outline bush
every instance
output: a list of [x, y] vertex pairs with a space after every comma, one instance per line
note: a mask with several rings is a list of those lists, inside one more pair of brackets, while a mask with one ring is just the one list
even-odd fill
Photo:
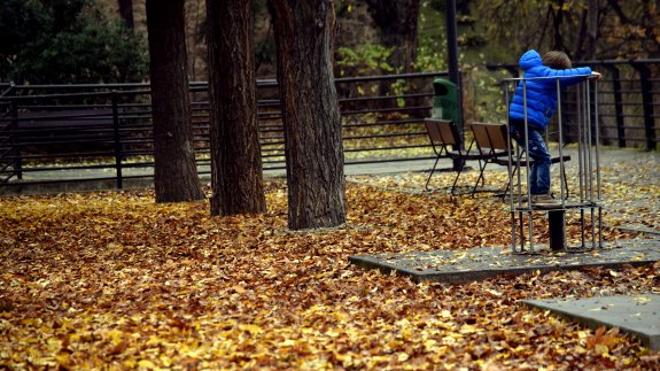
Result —
[[141, 81], [147, 72], [147, 54], [144, 40], [126, 29], [121, 22], [111, 22], [100, 13], [94, 10], [94, 0], [4, 0], [0, 12], [0, 75], [0, 80], [10, 80], [20, 83], [89, 83]]

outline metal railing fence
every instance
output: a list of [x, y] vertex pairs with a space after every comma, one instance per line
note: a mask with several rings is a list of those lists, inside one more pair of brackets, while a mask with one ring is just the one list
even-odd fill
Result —
[[[128, 83], [123, 84], [33, 85], [0, 86], [5, 94], [0, 96], [0, 186], [48, 183], [114, 180], [118, 188], [122, 188], [124, 179], [153, 177], [152, 173], [138, 170], [153, 167], [153, 145], [149, 83]], [[432, 158], [423, 123], [423, 118], [429, 115], [433, 93], [431, 82], [434, 77], [446, 76], [446, 72], [433, 72], [377, 76], [338, 78], [336, 82], [342, 122], [343, 138], [347, 165], [391, 161], [414, 160]], [[284, 138], [277, 82], [271, 78], [257, 81], [257, 115], [264, 170], [284, 168]], [[191, 82], [190, 89], [195, 152], [200, 175], [209, 174], [209, 107], [206, 82]], [[390, 90], [386, 95], [380, 95], [382, 81], [391, 81]]]

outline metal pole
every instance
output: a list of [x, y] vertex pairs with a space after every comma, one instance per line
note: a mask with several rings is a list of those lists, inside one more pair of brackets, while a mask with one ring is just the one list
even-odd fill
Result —
[[561, 91], [560, 80], [558, 77], [556, 80], [557, 97], [558, 119], [558, 131], [559, 147], [560, 169], [560, 199], [562, 210], [565, 206], [565, 191], [564, 186], [566, 181], [565, 174], [565, 167], [563, 155], [563, 132], [562, 128], [563, 124], [562, 116], [561, 101]]
[[509, 193], [510, 213], [511, 219], [511, 246], [512, 252], [516, 252], [515, 219], [515, 209], [513, 197], [513, 190], [512, 161], [511, 138], [509, 118], [509, 94], [508, 83], [506, 82], [502, 85], [504, 86], [505, 102], [505, 106], [507, 121], [506, 129], [507, 131], [507, 150], [508, 154], [507, 158], [508, 162], [507, 171], [508, 171]]
[[581, 238], [582, 238], [580, 247], [585, 248], [584, 240], [585, 242], [584, 231], [584, 203], [587, 197], [587, 193], [586, 189], [587, 185], [587, 176], [586, 171], [587, 163], [586, 148], [584, 148], [586, 144], [585, 138], [587, 129], [586, 124], [587, 119], [586, 116], [587, 112], [585, 103], [587, 100], [586, 91], [584, 84], [580, 84], [580, 107], [582, 120], [580, 123], [580, 133], [578, 143], [580, 143], [580, 218], [580, 228]]
[[[457, 151], [464, 149], [464, 129], [462, 121], [462, 90], [458, 60], [457, 28], [456, 15], [456, 0], [448, 0], [446, 3], [446, 38], [447, 42], [448, 70], [449, 78], [457, 87], [458, 112], [459, 120], [455, 123], [458, 133]], [[453, 160], [453, 166], [454, 170], [460, 170], [463, 165], [463, 160]]]
[[529, 137], [528, 121], [527, 98], [527, 88], [526, 79], [523, 79], [523, 97], [524, 119], [524, 129], [526, 165], [527, 189], [527, 195], [528, 199], [527, 203], [528, 231], [529, 250], [533, 253], [534, 252], [533, 233], [532, 198], [531, 193], [530, 164], [531, 158], [529, 154], [529, 145], [528, 141]]
[[[522, 208], [522, 189], [521, 168], [520, 164], [521, 156], [521, 146], [517, 141], [515, 145], [516, 161], [516, 165], [514, 169], [516, 169], [517, 179], [517, 194], [518, 216], [519, 225], [520, 241], [520, 253], [524, 252], [525, 248], [524, 225], [523, 215]], [[514, 93], [518, 86], [517, 83], [514, 83]]]
[[595, 92], [594, 96], [595, 102], [594, 102], [595, 134], [595, 144], [596, 176], [597, 187], [596, 192], [597, 192], [598, 214], [598, 228], [599, 232], [598, 241], [599, 239], [598, 245], [599, 249], [603, 247], [602, 215], [601, 192], [601, 186], [600, 165], [599, 156], [600, 158], [599, 147], [599, 124], [600, 126], [599, 118], [598, 95], [598, 80], [594, 80], [594, 88]]
[[598, 80], [594, 80], [594, 119], [596, 122], [595, 126], [596, 138], [596, 201], [598, 204], [598, 247], [603, 248], [603, 221], [602, 217], [603, 207], [601, 204], [600, 161], [600, 121], [598, 117]]
[[118, 110], [117, 93], [113, 90], [111, 97], [112, 101], [113, 128], [114, 144], [115, 163], [116, 175], [116, 185], [118, 189], [123, 189], [122, 164], [122, 155], [120, 133], [120, 126], [118, 114]]
[[578, 118], [577, 117], [578, 141], [578, 171], [579, 187], [580, 209], [581, 233], [581, 248], [584, 248], [584, 211], [582, 207], [584, 201], [583, 166], [583, 136], [582, 132], [583, 120], [583, 89], [584, 91], [582, 84], [578, 84], [576, 88], [576, 98]]
[[594, 210], [593, 187], [593, 170], [592, 147], [593, 147], [592, 138], [591, 91], [590, 79], [586, 79], [584, 83], [586, 85], [587, 105], [586, 103], [587, 117], [586, 137], [587, 145], [587, 156], [588, 164], [587, 168], [588, 174], [588, 186], [591, 224], [591, 237], [592, 249], [595, 248], [595, 219]]

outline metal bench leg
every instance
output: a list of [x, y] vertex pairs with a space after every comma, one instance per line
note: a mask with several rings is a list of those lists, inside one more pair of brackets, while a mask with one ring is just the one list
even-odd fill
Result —
[[429, 187], [428, 186], [432, 176], [434, 173], [436, 169], [438, 163], [440, 159], [440, 155], [438, 155], [436, 159], [431, 172], [428, 177], [425, 185], [425, 189], [426, 191], [430, 191]]
[[481, 161], [479, 161], [479, 165], [480, 171], [478, 178], [472, 190], [471, 195], [474, 196], [474, 194], [475, 194], [480, 181], [482, 182], [482, 187], [486, 186], [485, 185], [485, 181], [484, 172], [486, 167], [488, 163], [488, 161], [483, 161], [483, 166], [481, 165]]
[[463, 161], [459, 170], [458, 171], [456, 176], [453, 182], [450, 193], [452, 194], [450, 195], [455, 195], [455, 191], [459, 177], [463, 170], [465, 166], [465, 161]]

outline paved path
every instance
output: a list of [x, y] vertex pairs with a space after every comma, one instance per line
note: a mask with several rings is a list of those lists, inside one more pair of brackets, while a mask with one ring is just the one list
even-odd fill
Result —
[[[41, 192], [62, 192], [80, 190], [90, 190], [111, 189], [115, 187], [115, 169], [88, 169], [86, 170], [57, 170], [33, 172], [25, 172], [23, 181], [30, 182], [50, 182], [59, 181], [65, 179], [69, 181], [65, 184], [46, 184], [35, 187], [17, 187], [18, 182], [14, 179], [10, 187], [0, 187], [0, 194], [21, 191], [26, 193]], [[601, 166], [620, 172], [620, 181], [624, 184], [634, 179], [637, 185], [655, 185], [659, 183], [660, 177], [660, 154], [653, 152], [645, 152], [633, 149], [601, 148]], [[429, 171], [433, 165], [434, 160], [430, 159], [422, 160], [396, 161], [362, 164], [352, 164], [346, 166], [346, 176], [369, 175], [382, 175], [413, 172]], [[142, 168], [123, 168], [123, 175], [129, 177], [145, 177], [124, 180], [127, 188], [148, 186], [153, 183], [149, 178], [153, 173], [153, 167]], [[205, 183], [210, 181], [210, 169], [208, 165], [201, 165], [198, 169], [201, 178]], [[285, 169], [277, 169], [264, 171], [265, 177], [285, 177]], [[441, 159], [437, 168], [451, 168], [453, 162], [448, 159]], [[492, 165], [488, 167], [487, 172], [506, 172], [506, 167]], [[577, 168], [577, 160], [566, 163], [568, 171]], [[577, 158], [575, 150], [568, 148], [565, 153]], [[640, 174], [635, 174], [635, 170], [642, 167], [650, 170]], [[90, 178], [109, 178], [103, 181], [83, 181]], [[476, 168], [476, 162], [467, 164]]]

